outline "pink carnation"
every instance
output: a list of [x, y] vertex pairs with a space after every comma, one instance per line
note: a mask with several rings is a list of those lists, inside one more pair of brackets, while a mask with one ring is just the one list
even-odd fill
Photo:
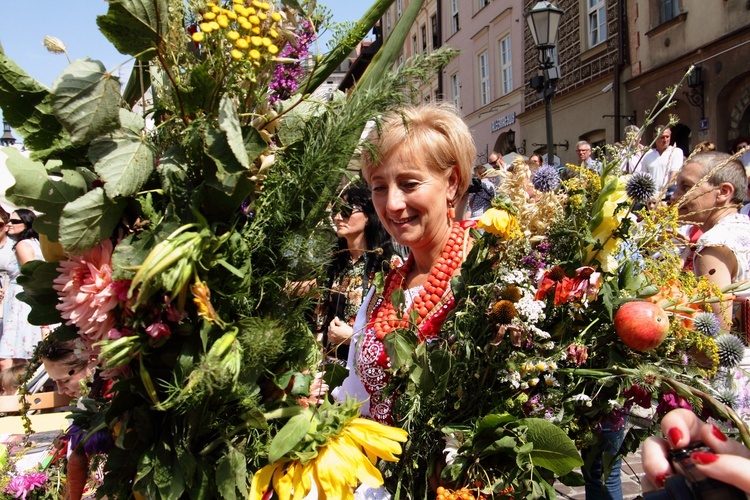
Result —
[[90, 344], [107, 338], [107, 334], [115, 325], [115, 320], [111, 313], [118, 304], [118, 290], [113, 285], [111, 259], [113, 248], [112, 241], [106, 240], [82, 256], [71, 256], [71, 260], [61, 262], [57, 270], [60, 274], [54, 281], [53, 287], [58, 293], [61, 302], [55, 307], [62, 312], [62, 317], [67, 320], [66, 325], [77, 327], [81, 336]]
[[33, 490], [44, 487], [48, 480], [48, 476], [44, 473], [29, 473], [27, 474], [23, 474], [13, 477], [6, 486], [6, 492], [12, 495], [17, 499], [26, 499], [28, 494], [29, 496]]

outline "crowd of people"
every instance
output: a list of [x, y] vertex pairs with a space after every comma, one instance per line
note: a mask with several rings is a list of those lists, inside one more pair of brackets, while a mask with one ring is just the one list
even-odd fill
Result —
[[37, 232], [32, 228], [36, 217], [33, 211], [27, 209], [19, 208], [9, 214], [0, 207], [0, 292], [2, 320], [0, 334], [0, 379], [3, 383], [2, 390], [3, 394], [14, 394], [17, 390], [19, 377], [23, 374], [25, 366], [32, 357], [36, 346], [46, 334], [48, 329], [29, 323], [28, 317], [31, 307], [16, 296], [24, 289], [16, 282], [23, 265], [34, 260], [44, 260]]

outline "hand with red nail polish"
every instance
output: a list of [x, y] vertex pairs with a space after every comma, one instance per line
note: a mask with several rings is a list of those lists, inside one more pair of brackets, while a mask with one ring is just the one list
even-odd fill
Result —
[[740, 443], [730, 439], [715, 425], [703, 422], [690, 410], [678, 409], [670, 412], [662, 418], [661, 427], [665, 438], [651, 437], [644, 442], [641, 448], [643, 468], [648, 482], [658, 487], [663, 484], [666, 477], [675, 473], [667, 457], [668, 450], [683, 448], [691, 443], [702, 442], [713, 451], [697, 451], [691, 454], [693, 462], [698, 470], [707, 476], [737, 487], [750, 494], [750, 450]]

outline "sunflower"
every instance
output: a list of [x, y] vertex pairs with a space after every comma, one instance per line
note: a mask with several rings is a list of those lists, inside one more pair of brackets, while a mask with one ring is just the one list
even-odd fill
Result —
[[477, 228], [486, 230], [491, 233], [506, 239], [516, 238], [522, 235], [519, 224], [515, 216], [507, 210], [503, 208], [495, 208], [493, 207], [486, 210], [477, 222]]
[[354, 499], [353, 492], [360, 482], [374, 489], [384, 484], [380, 471], [375, 467], [378, 458], [393, 462], [398, 461], [397, 455], [401, 453], [401, 443], [406, 441], [408, 435], [404, 430], [387, 426], [362, 418], [352, 418], [338, 435], [329, 439], [327, 443], [318, 449], [315, 457], [303, 463], [302, 460], [285, 458], [264, 467], [254, 475], [251, 488], [250, 500], [262, 499], [271, 486], [280, 500], [297, 500], [303, 498], [313, 489], [313, 480], [320, 499]]

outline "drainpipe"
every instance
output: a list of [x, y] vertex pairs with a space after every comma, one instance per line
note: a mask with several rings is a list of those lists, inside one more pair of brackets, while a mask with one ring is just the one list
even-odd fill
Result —
[[[442, 46], [443, 39], [442, 32], [442, 0], [437, 0], [436, 3], [437, 23], [437, 27], [438, 47]], [[438, 80], [438, 87], [437, 91], [440, 100], [444, 100], [443, 85], [444, 73], [443, 68], [440, 68], [440, 71], [437, 72]]]
[[621, 112], [621, 74], [625, 64], [625, 42], [626, 38], [624, 25], [625, 13], [625, 0], [617, 0], [618, 3], [617, 8], [618, 13], [617, 20], [617, 34], [618, 38], [617, 51], [617, 61], [615, 66], [614, 79], [614, 114], [615, 118], [614, 135], [614, 142], [622, 141]]

